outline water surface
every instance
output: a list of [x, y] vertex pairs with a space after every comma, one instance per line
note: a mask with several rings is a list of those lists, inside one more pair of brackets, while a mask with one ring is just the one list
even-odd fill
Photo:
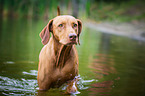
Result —
[[[77, 96], [100, 96], [104, 95], [117, 96], [145, 96], [145, 74], [144, 76], [145, 70], [145, 42], [133, 40], [125, 37], [117, 36], [99, 32], [83, 26], [83, 30], [80, 37], [81, 41], [81, 46], [77, 45], [77, 48], [79, 56], [79, 68], [80, 80], [78, 84], [79, 91], [82, 92]], [[64, 91], [66, 86], [56, 89], [52, 89], [46, 92], [38, 92], [37, 76], [38, 58], [40, 51], [43, 46], [40, 39], [39, 34], [48, 21], [39, 20], [19, 19], [4, 19], [0, 24], [0, 95], [35, 95], [64, 96]]]

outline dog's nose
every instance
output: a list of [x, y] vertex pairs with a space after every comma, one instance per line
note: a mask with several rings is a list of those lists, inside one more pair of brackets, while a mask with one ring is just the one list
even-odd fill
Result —
[[70, 33], [69, 35], [69, 39], [72, 40], [76, 40], [77, 35], [74, 33]]

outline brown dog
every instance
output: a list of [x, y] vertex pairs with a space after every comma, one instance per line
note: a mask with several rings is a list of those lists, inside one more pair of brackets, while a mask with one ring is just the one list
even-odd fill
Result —
[[[73, 16], [65, 15], [60, 15], [60, 12], [58, 7], [58, 16], [48, 22], [48, 23], [42, 31], [41, 30], [40, 36], [42, 40], [42, 42], [44, 46], [41, 51], [39, 56], [39, 60], [38, 75], [37, 79], [40, 91], [41, 90], [47, 90], [51, 88], [58, 87], [65, 83], [68, 83], [67, 92], [69, 93], [76, 92], [77, 90], [75, 86], [76, 85], [76, 81], [75, 76], [79, 75], [78, 74], [78, 64], [79, 64], [78, 60], [78, 56], [77, 51], [75, 47], [75, 44], [79, 43], [79, 36], [81, 32], [82, 26], [82, 24], [80, 20], [79, 19], [75, 19]], [[51, 31], [52, 35], [50, 39], [49, 40], [50, 34]]]

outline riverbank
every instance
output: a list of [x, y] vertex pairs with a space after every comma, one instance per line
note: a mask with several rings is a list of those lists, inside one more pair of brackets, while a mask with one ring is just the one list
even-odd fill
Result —
[[96, 22], [89, 20], [84, 22], [84, 26], [88, 27], [97, 31], [104, 32], [102, 33], [107, 33], [121, 36], [125, 36], [136, 40], [143, 41], [145, 42], [145, 22], [135, 21], [130, 22], [126, 23], [122, 23], [108, 22]]

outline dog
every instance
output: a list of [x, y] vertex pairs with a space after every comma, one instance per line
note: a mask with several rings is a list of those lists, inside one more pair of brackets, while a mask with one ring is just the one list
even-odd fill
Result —
[[[78, 55], [75, 45], [79, 44], [80, 46], [79, 38], [82, 28], [82, 24], [81, 20], [75, 18], [75, 17], [68, 15], [60, 15], [60, 10], [58, 6], [57, 11], [57, 16], [48, 22], [48, 23], [41, 32], [40, 34], [39, 34], [42, 40], [42, 43], [44, 46], [41, 51], [39, 55], [39, 59], [38, 74], [37, 78], [39, 89], [40, 90], [48, 90], [51, 88], [57, 88], [61, 86], [62, 84], [67, 83], [67, 93], [73, 93], [77, 92], [77, 86], [76, 88], [77, 79], [74, 77], [78, 76], [78, 68], [79, 64]], [[50, 38], [50, 34], [51, 32], [52, 36]]]

